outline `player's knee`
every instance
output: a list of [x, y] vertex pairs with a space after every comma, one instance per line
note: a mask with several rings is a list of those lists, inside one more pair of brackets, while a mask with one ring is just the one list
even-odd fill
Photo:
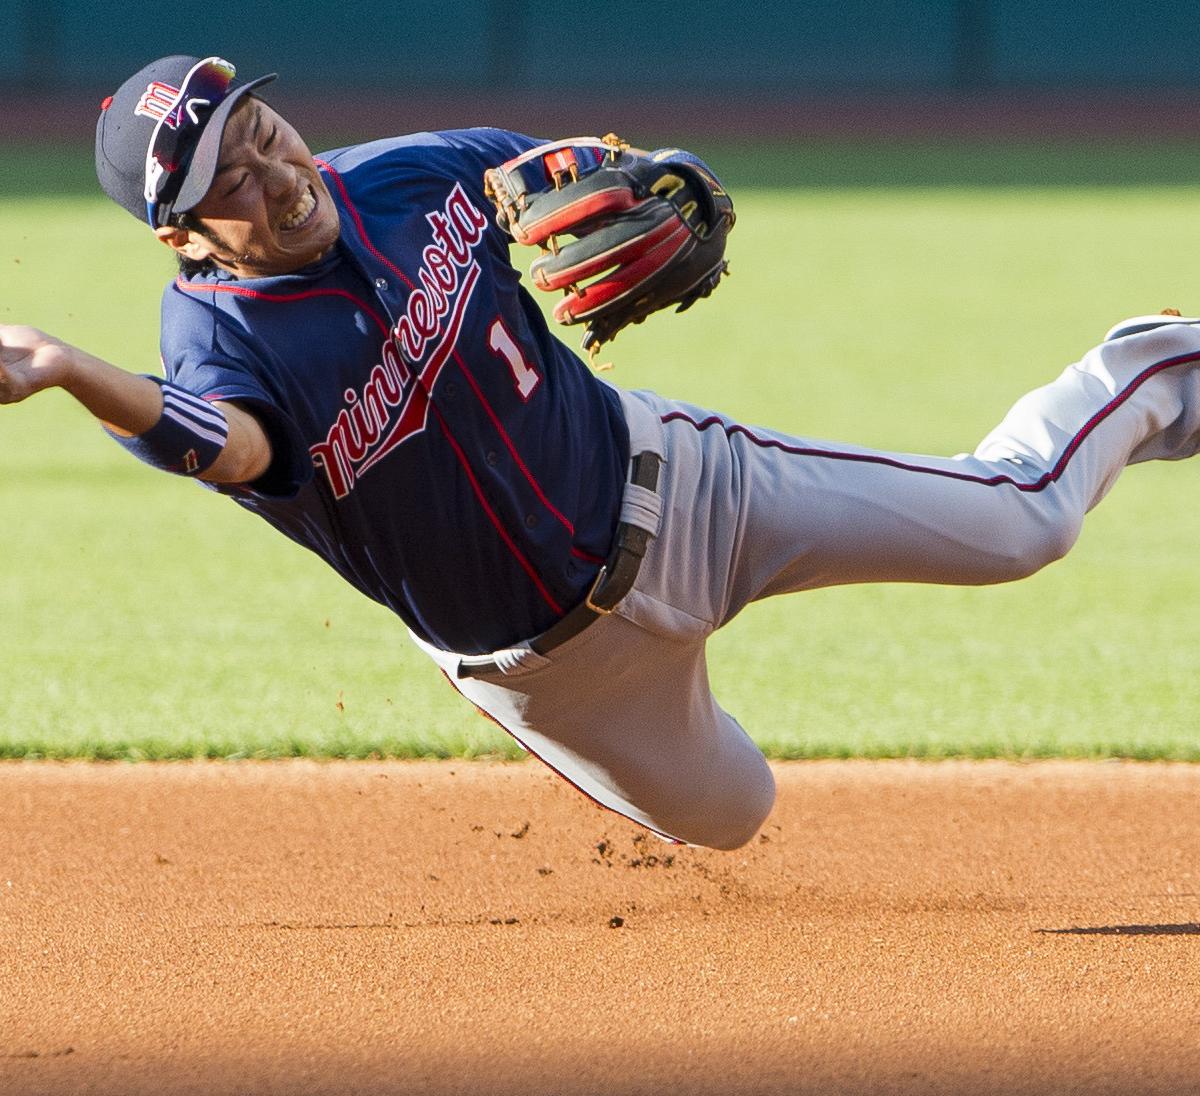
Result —
[[1049, 521], [1042, 524], [1028, 540], [1020, 562], [1018, 578], [1031, 575], [1062, 558], [1069, 552], [1077, 540], [1081, 529], [1081, 521], [1063, 516], [1057, 520]]
[[772, 809], [775, 798], [775, 782], [768, 763], [759, 755], [756, 765], [746, 767], [738, 773], [738, 778], [723, 782], [722, 787], [710, 795], [697, 798], [678, 816], [667, 829], [673, 836], [689, 844], [728, 851], [742, 847], [754, 838]]
[[1015, 522], [1007, 531], [1010, 538], [1005, 549], [1005, 541], [999, 537], [993, 545], [993, 562], [997, 582], [1015, 581], [1031, 576], [1066, 555], [1078, 539], [1082, 519], [1066, 513], [1041, 515], [1037, 522]]
[[709, 835], [705, 841], [692, 842], [721, 851], [733, 851], [746, 845], [757, 835], [769, 814], [774, 801], [774, 793], [772, 789], [769, 803], [764, 806], [759, 802], [759, 809], [740, 815], [736, 818], [727, 818], [718, 831]]

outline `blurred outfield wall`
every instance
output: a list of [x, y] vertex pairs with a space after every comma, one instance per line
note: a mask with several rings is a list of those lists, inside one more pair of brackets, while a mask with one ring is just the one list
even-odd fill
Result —
[[487, 0], [339, 0], [244, 0], [161, 6], [122, 0], [0, 0], [0, 90], [7, 92], [105, 90], [155, 56], [171, 52], [221, 53], [236, 61], [243, 73], [281, 71], [299, 90], [450, 94], [502, 87], [534, 95], [672, 92], [675, 80], [699, 90], [838, 92], [1192, 88], [1198, 85], [1196, 57], [1200, 54], [1200, 2], [1117, 0], [807, 0], [799, 2], [697, 3], [688, 8], [660, 0], [548, 0], [526, 5]]

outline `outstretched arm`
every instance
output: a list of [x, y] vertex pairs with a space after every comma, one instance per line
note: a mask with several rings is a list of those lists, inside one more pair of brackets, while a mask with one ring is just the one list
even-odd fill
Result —
[[[0, 325], [0, 404], [16, 404], [43, 390], [58, 387], [68, 392], [108, 428], [122, 437], [142, 437], [158, 427], [164, 416], [163, 386], [149, 377], [132, 374], [29, 326]], [[257, 417], [232, 402], [213, 403], [228, 423], [228, 435], [214, 461], [198, 474], [198, 478], [217, 483], [246, 483], [257, 479], [267, 472], [272, 454], [270, 442]]]

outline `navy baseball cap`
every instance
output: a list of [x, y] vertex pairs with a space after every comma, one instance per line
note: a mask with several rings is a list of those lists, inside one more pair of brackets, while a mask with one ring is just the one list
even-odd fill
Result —
[[175, 54], [153, 62], [125, 81], [115, 94], [103, 100], [96, 130], [96, 169], [100, 184], [107, 195], [140, 220], [155, 228], [167, 224], [173, 214], [186, 212], [196, 206], [209, 190], [216, 171], [223, 132], [231, 112], [248, 92], [275, 79], [275, 73], [239, 84], [234, 66], [219, 57], [200, 58]]

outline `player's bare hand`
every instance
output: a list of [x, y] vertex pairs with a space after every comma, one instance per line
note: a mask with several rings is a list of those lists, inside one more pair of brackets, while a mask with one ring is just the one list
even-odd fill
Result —
[[32, 326], [0, 325], [0, 404], [15, 404], [42, 390], [62, 384], [71, 366], [72, 347]]

